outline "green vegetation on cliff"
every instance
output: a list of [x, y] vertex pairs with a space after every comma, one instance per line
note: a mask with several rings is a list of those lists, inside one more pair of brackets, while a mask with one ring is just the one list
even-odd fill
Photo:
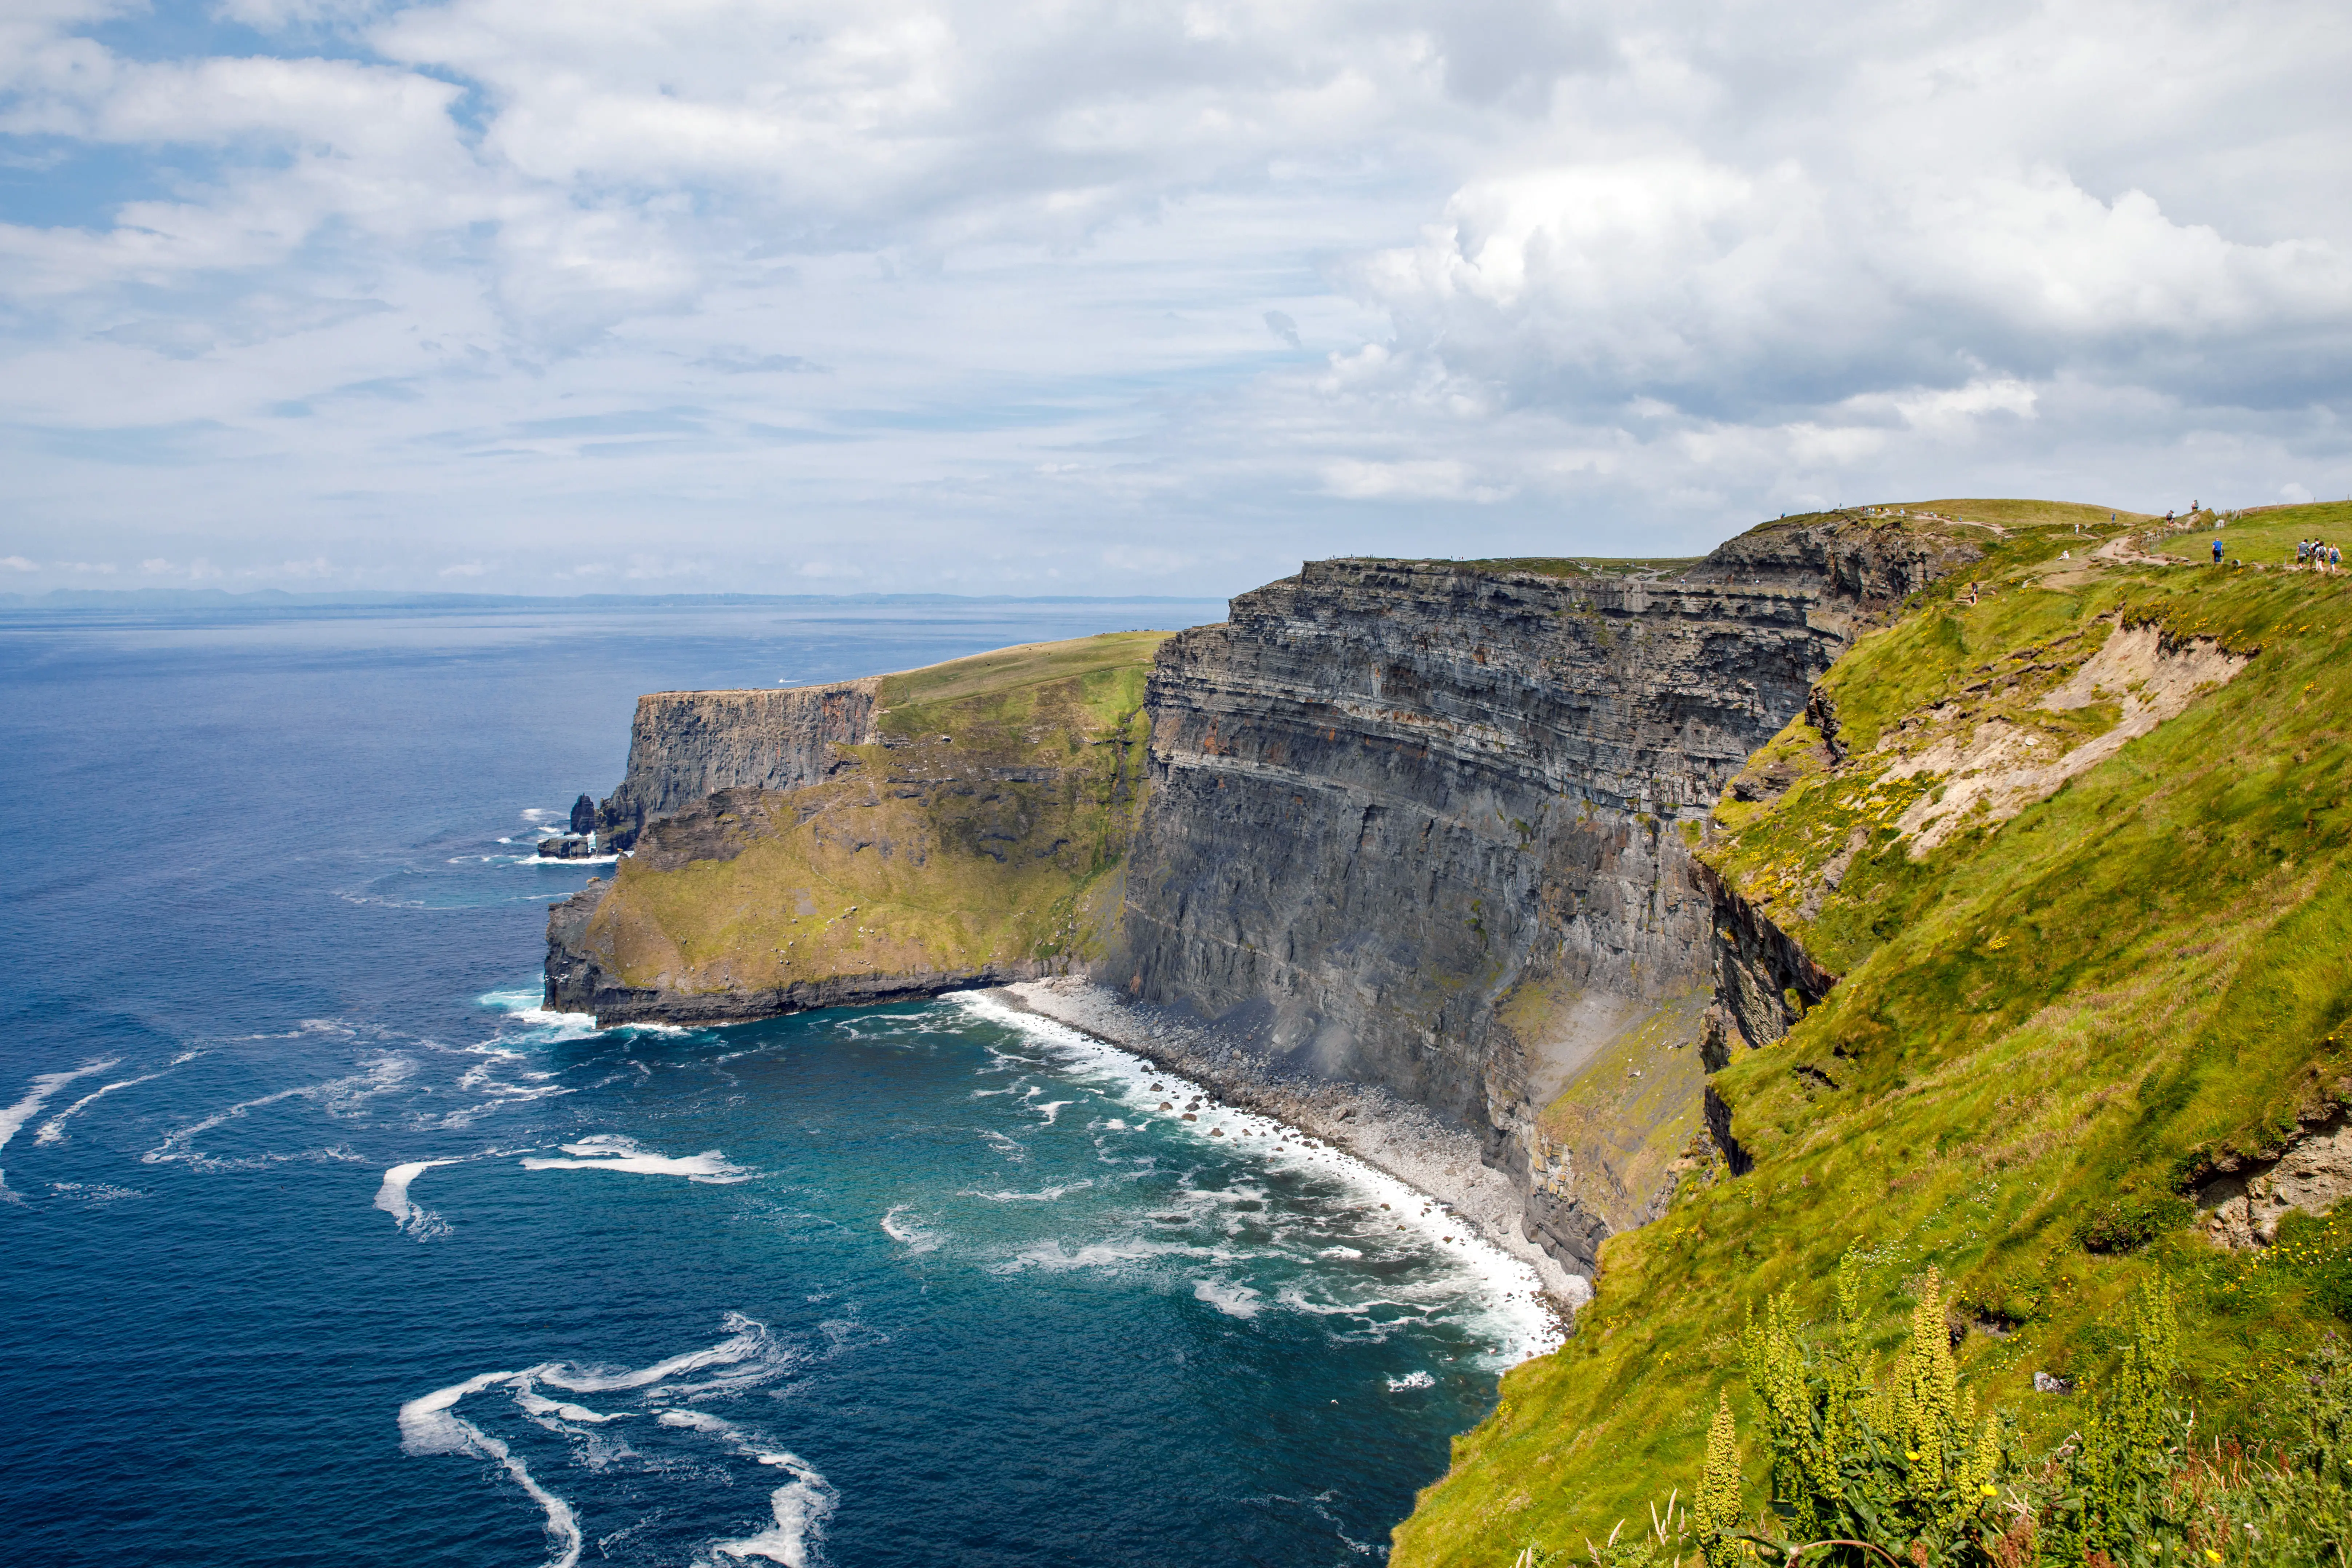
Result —
[[[1862, 639], [1819, 684], [1820, 700], [1748, 764], [1698, 847], [1732, 892], [1842, 980], [1778, 1041], [1735, 1057], [1712, 1080], [1753, 1170], [1686, 1182], [1664, 1218], [1606, 1243], [1597, 1296], [1564, 1350], [1508, 1374], [1496, 1415], [1457, 1442], [1453, 1468], [1397, 1534], [1396, 1563], [1509, 1563], [1526, 1545], [1576, 1552], [1698, 1478], [1719, 1396], [1750, 1431], [1760, 1415], [1738, 1366], [1745, 1312], [1788, 1289], [1808, 1315], [1830, 1316], [1831, 1282], [1849, 1248], [1867, 1266], [1861, 1332], [1882, 1352], [1898, 1343], [1932, 1269], [1950, 1284], [1960, 1386], [2020, 1415], [2022, 1440], [2048, 1445], [2084, 1420], [2080, 1398], [2034, 1393], [2035, 1371], [2099, 1384], [2116, 1373], [2133, 1291], [2161, 1278], [2178, 1303], [2179, 1382], [2204, 1430], [2260, 1434], [2319, 1332], [2352, 1315], [2352, 1226], [2289, 1214], [2270, 1248], [2220, 1246], [2197, 1203], [2217, 1177], [2336, 1125], [2352, 1093], [2352, 579], [2284, 570], [2155, 563], [2100, 509], [1949, 501], [1922, 508], [2001, 525], [1980, 564], [1919, 595], [1893, 624]], [[2264, 513], [2259, 525], [2287, 539], [2344, 524], [2317, 507]], [[1749, 1497], [1760, 1497], [1761, 1445], [1748, 1444]]]
[[881, 679], [872, 743], [835, 746], [835, 771], [824, 782], [789, 791], [729, 790], [650, 828], [587, 925], [586, 943], [606, 973], [628, 985], [688, 994], [774, 993], [864, 976], [974, 974], [1020, 964], [1095, 957], [1113, 929], [1126, 851], [1142, 801], [1147, 721], [1141, 713], [1145, 678], [1164, 632], [1134, 632], [1007, 649]]

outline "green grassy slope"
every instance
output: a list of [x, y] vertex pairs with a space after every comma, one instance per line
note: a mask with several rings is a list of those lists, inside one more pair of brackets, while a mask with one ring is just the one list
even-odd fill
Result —
[[2211, 540], [2222, 539], [2226, 557], [2269, 564], [2292, 565], [2297, 542], [2315, 538], [2340, 547], [2352, 543], [2352, 502], [2337, 502], [2273, 508], [2246, 513], [2218, 527], [2200, 527], [2168, 534], [2154, 546], [2158, 552], [2210, 563]]
[[[1819, 1317], [1840, 1254], [1860, 1248], [1890, 1345], [1931, 1266], [1958, 1289], [1963, 1385], [2019, 1413], [2029, 1437], [2055, 1438], [2080, 1419], [2079, 1402], [2032, 1393], [2033, 1371], [2098, 1377], [2118, 1347], [2116, 1308], [2134, 1283], [2161, 1270], [2179, 1285], [2188, 1383], [2208, 1430], [2259, 1429], [2279, 1377], [2352, 1300], [2352, 1242], [2319, 1222], [2269, 1255], [2223, 1252], [2188, 1223], [2194, 1182], [2225, 1152], [2263, 1150], [2347, 1094], [2352, 1000], [2352, 579], [2299, 572], [2086, 563], [2084, 546], [2112, 535], [2105, 512], [1944, 501], [1927, 508], [2008, 528], [1975, 577], [1990, 593], [1969, 605], [1963, 584], [1940, 584], [1855, 647], [1824, 679], [1843, 754], [1800, 719], [1749, 765], [1748, 804], [1726, 797], [1701, 855], [1843, 981], [1781, 1043], [1737, 1057], [1714, 1080], [1755, 1168], [1686, 1187], [1664, 1219], [1607, 1243], [1598, 1296], [1564, 1350], [1509, 1373], [1495, 1416], [1456, 1443], [1454, 1466], [1397, 1533], [1394, 1563], [1507, 1564], [1528, 1542], [1578, 1552], [1679, 1485], [1688, 1498], [1719, 1389], [1751, 1420], [1736, 1342], [1748, 1306], [1788, 1287]], [[1969, 781], [1905, 767], [1990, 735], [2033, 765], [2055, 768], [2158, 692], [2163, 672], [2086, 692], [2068, 686], [2127, 628], [2150, 625], [2185, 657], [2226, 650], [2246, 660], [2232, 678], [2002, 821], [1988, 807], [1960, 815], [1924, 857], [1903, 830]], [[2322, 507], [2265, 514], [2263, 529], [2325, 531]]]
[[839, 748], [860, 765], [825, 783], [787, 792], [730, 792], [710, 831], [730, 839], [731, 858], [664, 857], [657, 827], [589, 921], [588, 939], [608, 970], [627, 984], [690, 993], [761, 991], [863, 973], [967, 973], [1015, 960], [1096, 956], [1112, 931], [1127, 846], [1141, 806], [1146, 723], [1141, 701], [1151, 657], [1167, 632], [1138, 632], [1017, 647], [884, 678], [877, 701], [883, 743]]

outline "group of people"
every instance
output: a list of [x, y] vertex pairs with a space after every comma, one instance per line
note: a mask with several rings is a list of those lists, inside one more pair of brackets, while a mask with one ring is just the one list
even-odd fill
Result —
[[2313, 565], [2326, 573], [2340, 572], [2342, 559], [2340, 547], [2315, 540], [2298, 541], [2296, 558], [2297, 565]]

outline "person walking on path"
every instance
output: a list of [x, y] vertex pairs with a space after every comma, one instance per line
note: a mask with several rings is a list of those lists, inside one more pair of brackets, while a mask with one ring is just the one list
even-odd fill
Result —
[[2222, 563], [2223, 554], [2223, 541], [2217, 536], [2212, 542], [2211, 546], [2213, 563], [2218, 566]]

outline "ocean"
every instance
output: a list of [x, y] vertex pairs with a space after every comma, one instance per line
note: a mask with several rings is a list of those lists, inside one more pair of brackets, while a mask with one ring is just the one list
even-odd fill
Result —
[[0, 1022], [0, 1316], [9, 1562], [30, 1564], [1349, 1564], [1383, 1561], [1387, 1533], [1493, 1402], [1498, 1371], [1551, 1341], [1522, 1271], [1386, 1178], [1247, 1115], [1172, 1119], [1195, 1090], [1112, 1048], [970, 994], [706, 1030], [612, 1029], [539, 1009], [545, 910], [597, 868], [536, 860], [535, 839], [620, 778], [635, 696], [649, 689], [796, 684], [907, 668], [1019, 641], [1221, 618], [1216, 602], [728, 605], [0, 613], [0, 780], [13, 821]]

